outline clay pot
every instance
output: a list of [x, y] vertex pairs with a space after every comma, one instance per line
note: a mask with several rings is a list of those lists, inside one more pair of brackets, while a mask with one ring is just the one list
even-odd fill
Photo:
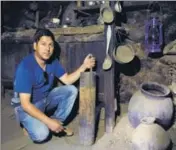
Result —
[[172, 82], [172, 86], [171, 84], [170, 89], [172, 94], [174, 107], [174, 118], [173, 119], [174, 123], [173, 127], [176, 128], [176, 82]]
[[141, 124], [133, 131], [132, 136], [132, 150], [165, 150], [169, 147], [170, 143], [170, 139], [168, 134], [162, 127], [155, 123], [155, 118], [153, 117], [146, 117], [141, 120]]
[[151, 117], [149, 116], [155, 117], [158, 124], [165, 128], [169, 127], [171, 124], [171, 122], [173, 114], [173, 104], [172, 99], [168, 96], [170, 92], [169, 88], [164, 85], [154, 82], [148, 82], [141, 84], [140, 89], [131, 97], [128, 108], [128, 117], [130, 122], [135, 129], [140, 123], [140, 120], [145, 117]]

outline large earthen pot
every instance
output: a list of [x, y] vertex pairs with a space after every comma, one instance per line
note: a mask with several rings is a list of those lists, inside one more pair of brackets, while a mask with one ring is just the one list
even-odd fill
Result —
[[167, 150], [170, 146], [171, 141], [168, 134], [162, 127], [155, 123], [155, 118], [153, 117], [146, 117], [141, 120], [141, 122], [135, 130], [133, 131], [132, 136], [131, 143], [132, 141], [132, 150]]
[[168, 87], [164, 85], [154, 82], [148, 82], [141, 84], [140, 89], [131, 97], [128, 108], [128, 117], [130, 122], [135, 129], [140, 123], [140, 120], [144, 117], [155, 117], [158, 124], [159, 124], [165, 128], [167, 128], [170, 126], [173, 114], [173, 104], [172, 100], [169, 95], [170, 91]]

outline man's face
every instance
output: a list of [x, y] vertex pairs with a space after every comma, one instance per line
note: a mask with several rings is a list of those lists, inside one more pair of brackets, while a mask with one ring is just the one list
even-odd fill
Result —
[[34, 43], [34, 50], [35, 50], [38, 57], [43, 60], [47, 60], [52, 56], [54, 49], [54, 42], [50, 36], [42, 36], [38, 42], [36, 43]]

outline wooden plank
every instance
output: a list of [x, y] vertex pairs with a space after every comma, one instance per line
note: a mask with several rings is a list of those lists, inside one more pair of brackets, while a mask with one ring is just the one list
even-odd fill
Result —
[[[61, 43], [65, 43], [80, 42], [91, 42], [102, 41], [104, 40], [103, 35], [103, 33], [99, 33], [101, 34], [92, 34], [76, 35], [68, 36], [60, 35], [56, 35], [55, 38], [57, 42]], [[22, 44], [32, 44], [33, 42], [33, 41], [32, 37], [28, 37], [30, 36], [26, 37], [15, 37], [2, 39], [2, 43], [6, 44], [10, 43], [13, 44], [11, 43]]]
[[84, 145], [91, 145], [94, 143], [95, 139], [95, 112], [96, 94], [96, 77], [94, 73], [95, 72], [83, 72], [82, 74], [81, 72], [80, 85], [80, 90], [79, 113], [79, 131], [80, 143]]
[[[105, 107], [105, 130], [107, 133], [111, 133], [112, 132], [115, 125], [115, 96], [114, 92], [115, 94], [114, 86], [115, 82], [114, 84], [114, 72], [115, 74], [114, 70], [115, 70], [114, 66], [115, 64], [113, 60], [112, 68], [104, 72], [104, 97], [105, 101], [104, 99]], [[109, 49], [109, 53], [112, 59], [112, 53], [114, 46], [114, 40], [115, 34], [112, 34], [112, 37], [110, 43]], [[114, 33], [114, 29], [113, 25], [111, 25], [112, 29], [112, 33]], [[105, 29], [105, 34], [106, 32], [106, 27]], [[105, 50], [104, 48], [104, 52], [105, 54]]]
[[[104, 25], [91, 25], [93, 26], [79, 27], [75, 27], [59, 28], [49, 28], [49, 30], [51, 30], [55, 36], [58, 35], [68, 35], [85, 34], [89, 34], [102, 33], [104, 30]], [[1, 38], [3, 40], [7, 38], [17, 38], [17, 39], [21, 37], [32, 37], [34, 34], [36, 30], [34, 29], [30, 29], [28, 30], [13, 32], [4, 33]]]
[[32, 45], [26, 44], [2, 44], [2, 51], [1, 49], [2, 57], [1, 56], [2, 71], [1, 78], [12, 80], [13, 80], [15, 71], [17, 66], [22, 59], [29, 54], [32, 50]]
[[89, 34], [102, 33], [104, 30], [104, 25], [91, 25], [93, 26], [79, 27], [70, 27], [64, 28], [50, 29], [55, 35], [68, 35], [83, 34]]
[[[53, 33], [54, 34], [56, 39], [61, 42], [84, 42], [99, 41], [103, 41], [102, 35], [104, 34], [104, 25], [91, 25], [93, 26], [81, 27], [76, 27], [60, 28], [50, 29]], [[12, 32], [4, 32], [1, 37], [2, 44], [3, 43], [23, 43], [25, 44], [30, 43], [30, 45], [33, 41], [33, 36], [36, 30], [32, 29], [27, 30]], [[129, 31], [129, 28], [116, 26], [115, 30], [119, 30], [120, 29], [124, 30]]]
[[100, 34], [87, 34], [81, 35], [63, 36], [59, 36], [56, 41], [60, 42], [64, 42], [65, 44], [65, 42], [70, 43], [77, 42], [75, 43], [83, 42], [87, 42], [85, 43], [89, 42], [93, 42], [104, 41], [103, 33], [98, 33]]

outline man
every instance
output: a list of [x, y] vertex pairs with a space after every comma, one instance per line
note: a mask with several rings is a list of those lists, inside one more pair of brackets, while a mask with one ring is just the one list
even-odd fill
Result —
[[[34, 36], [34, 41], [33, 45], [34, 51], [33, 53], [25, 57], [18, 66], [15, 76], [14, 87], [15, 92], [19, 93], [20, 106], [16, 107], [16, 111], [18, 115], [20, 123], [21, 123], [28, 133], [31, 139], [36, 142], [40, 142], [45, 141], [48, 137], [50, 131], [57, 133], [62, 132], [65, 128], [61, 125], [67, 117], [71, 111], [74, 103], [77, 96], [77, 89], [71, 84], [78, 80], [80, 77], [81, 72], [83, 72], [87, 69], [94, 67], [95, 63], [95, 58], [89, 54], [84, 60], [82, 65], [74, 72], [70, 74], [66, 73], [65, 71], [57, 59], [53, 57], [55, 39], [53, 33], [46, 29], [38, 29]], [[53, 85], [54, 77], [56, 77], [66, 85], [64, 86], [57, 87], [53, 89]], [[45, 113], [53, 109], [55, 108], [55, 112], [52, 116], [48, 117]]]

